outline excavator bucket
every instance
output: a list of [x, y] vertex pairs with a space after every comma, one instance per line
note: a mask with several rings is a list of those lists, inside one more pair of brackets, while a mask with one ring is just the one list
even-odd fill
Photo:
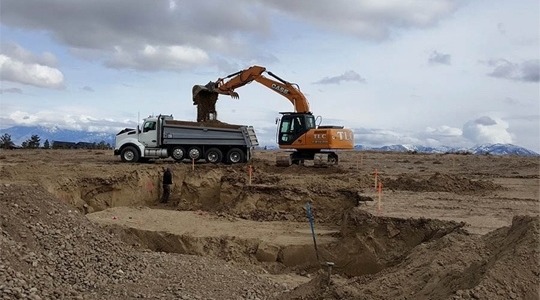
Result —
[[210, 93], [210, 94], [214, 93], [218, 93], [214, 90], [215, 83], [210, 81], [208, 84], [204, 85], [194, 85], [192, 89], [192, 93], [194, 104], [200, 95], [198, 94], [202, 93], [203, 95], [201, 96], [205, 97], [209, 96], [204, 94]]
[[218, 98], [218, 93], [213, 90], [213, 84], [214, 83], [210, 82], [206, 85], [194, 85], [192, 89], [193, 105], [197, 105], [197, 122], [204, 122], [213, 120], [217, 120], [217, 114], [215, 104]]

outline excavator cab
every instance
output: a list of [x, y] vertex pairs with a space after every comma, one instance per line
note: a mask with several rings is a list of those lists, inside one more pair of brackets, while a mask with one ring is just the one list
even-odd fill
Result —
[[304, 134], [311, 129], [316, 129], [315, 118], [312, 114], [304, 113], [281, 113], [282, 115], [279, 127], [278, 137], [278, 141], [277, 141], [279, 145], [289, 145], [298, 139], [298, 137]]

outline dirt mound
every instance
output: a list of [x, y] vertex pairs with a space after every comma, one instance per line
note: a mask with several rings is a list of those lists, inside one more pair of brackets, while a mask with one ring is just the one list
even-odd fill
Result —
[[[231, 299], [242, 297], [250, 299], [270, 297], [279, 291], [279, 286], [255, 276], [247, 265], [243, 270], [213, 259], [148, 252], [140, 252], [88, 221], [85, 216], [72, 207], [61, 202], [42, 188], [36, 185], [2, 184], [0, 188], [0, 294], [7, 298], [50, 299], [115, 299], [138, 298], [169, 299], [208, 299], [222, 296]], [[206, 289], [201, 289], [201, 283], [205, 284]]]
[[323, 280], [324, 274], [318, 276], [305, 287], [299, 287], [289, 295], [285, 295], [285, 299], [393, 299], [406, 297], [412, 299], [539, 299], [540, 285], [539, 245], [540, 217], [514, 217], [511, 227], [502, 228], [484, 236], [467, 235], [460, 231], [456, 231], [439, 238], [419, 244], [398, 264], [373, 275], [358, 276], [349, 279], [334, 275], [329, 285]]
[[136, 282], [148, 266], [145, 261], [141, 261], [113, 237], [106, 234], [102, 234], [76, 210], [60, 203], [45, 191], [38, 187], [26, 187], [9, 185], [3, 187], [0, 193], [1, 219], [0, 254], [1, 260], [0, 277], [6, 284], [1, 287], [4, 294], [18, 297], [24, 294], [28, 296], [32, 294], [55, 298], [80, 296], [82, 291], [90, 291], [106, 285]]
[[481, 272], [478, 277], [478, 285], [472, 289], [460, 291], [461, 295], [470, 294], [480, 296], [480, 298], [493, 299], [503, 296], [507, 296], [511, 299], [540, 299], [540, 217], [518, 216], [513, 218], [512, 226], [499, 229], [483, 237], [482, 241], [486, 245], [488, 258], [482, 263]]
[[394, 190], [405, 190], [419, 192], [440, 192], [465, 193], [491, 191], [503, 188], [501, 186], [490, 181], [482, 180], [472, 180], [470, 179], [448, 174], [442, 174], [437, 172], [427, 179], [415, 179], [410, 175], [404, 174], [395, 179], [387, 178], [383, 178], [382, 181], [384, 188]]
[[355, 208], [345, 213], [341, 228], [339, 242], [333, 245], [326, 247], [324, 252], [333, 253], [330, 257], [323, 253], [324, 260], [334, 262], [336, 272], [350, 276], [356, 276], [364, 274], [373, 274], [398, 263], [417, 245], [438, 239], [452, 232], [460, 231], [465, 224], [447, 221], [427, 219], [402, 219], [386, 217], [376, 217], [362, 210]]

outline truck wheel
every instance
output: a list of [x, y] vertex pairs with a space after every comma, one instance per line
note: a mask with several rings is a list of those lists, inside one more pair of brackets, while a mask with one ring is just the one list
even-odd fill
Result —
[[205, 157], [205, 158], [208, 163], [220, 163], [223, 157], [222, 151], [217, 148], [211, 148], [206, 152]]
[[126, 146], [121, 152], [121, 160], [124, 162], [137, 162], [139, 159], [139, 154], [137, 150], [132, 146]]
[[240, 163], [244, 162], [245, 158], [245, 154], [244, 153], [241, 149], [237, 148], [231, 148], [227, 153], [226, 159], [227, 157], [227, 162], [233, 164]]
[[195, 160], [195, 161], [201, 158], [202, 156], [202, 152], [200, 148], [198, 147], [191, 147], [188, 151], [189, 158]]
[[183, 160], [185, 155], [185, 151], [183, 147], [174, 147], [172, 150], [171, 155], [173, 159], [177, 161], [181, 161]]

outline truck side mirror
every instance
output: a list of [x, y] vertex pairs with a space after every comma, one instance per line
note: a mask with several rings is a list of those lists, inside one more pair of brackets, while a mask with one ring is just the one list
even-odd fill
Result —
[[276, 117], [275, 122], [276, 125], [279, 123], [280, 119], [279, 117]]

